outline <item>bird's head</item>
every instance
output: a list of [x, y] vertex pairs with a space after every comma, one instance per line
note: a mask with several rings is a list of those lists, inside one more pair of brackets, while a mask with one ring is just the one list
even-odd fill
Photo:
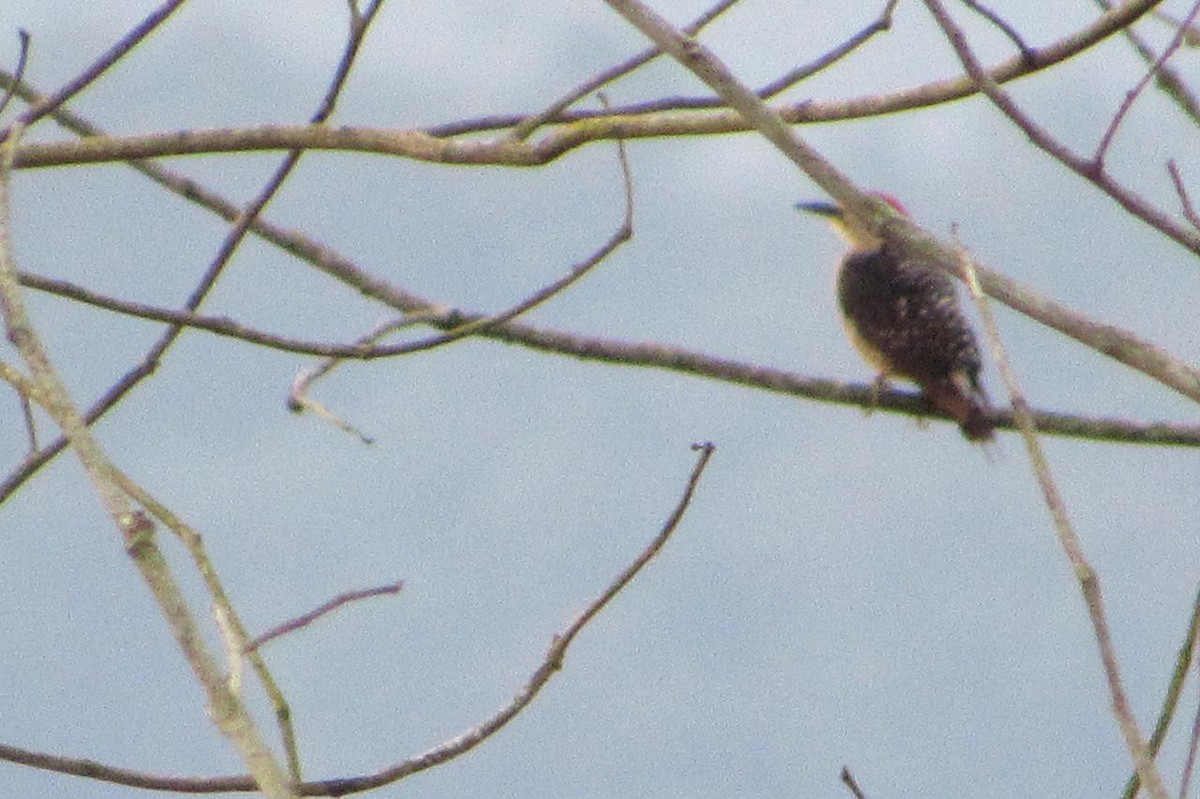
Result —
[[[795, 205], [796, 209], [824, 217], [841, 236], [856, 250], [876, 250], [883, 244], [882, 239], [864, 222], [838, 205], [830, 202], [817, 201], [815, 202], [800, 202]], [[901, 215], [908, 217], [907, 211], [896, 197], [880, 192], [871, 192], [872, 196], [885, 202]]]

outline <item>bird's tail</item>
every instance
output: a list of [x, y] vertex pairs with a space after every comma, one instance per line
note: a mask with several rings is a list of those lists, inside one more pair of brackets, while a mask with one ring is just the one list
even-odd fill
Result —
[[989, 417], [990, 409], [986, 396], [976, 386], [960, 385], [961, 381], [937, 381], [922, 385], [922, 391], [927, 400], [938, 410], [948, 415], [957, 422], [964, 437], [973, 442], [986, 442], [994, 439], [994, 424]]

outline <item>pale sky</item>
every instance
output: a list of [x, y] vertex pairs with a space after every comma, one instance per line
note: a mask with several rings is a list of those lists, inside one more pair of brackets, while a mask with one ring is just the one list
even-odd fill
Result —
[[[1131, 770], [1110, 706], [1087, 613], [1016, 436], [1004, 432], [991, 458], [964, 442], [953, 425], [812, 402], [670, 373], [590, 363], [479, 340], [397, 360], [348, 365], [316, 389], [317, 397], [376, 439], [374, 447], [283, 406], [293, 377], [313, 360], [189, 331], [154, 377], [97, 428], [113, 460], [199, 529], [249, 627], [259, 632], [345, 591], [405, 579], [402, 595], [355, 605], [265, 650], [292, 707], [308, 779], [374, 772], [481, 723], [520, 690], [559, 631], [650, 541], [677, 501], [702, 439], [718, 448], [688, 515], [658, 560], [580, 636], [563, 669], [526, 714], [466, 757], [374, 793], [386, 797], [849, 797], [837, 776], [848, 765], [869, 797], [1114, 797]], [[572, 290], [529, 315], [536, 325], [683, 347], [817, 378], [870, 381], [837, 321], [831, 281], [841, 242], [791, 205], [822, 193], [760, 137], [745, 135], [630, 143], [636, 203], [635, 239]], [[157, 773], [200, 776], [244, 771], [206, 716], [202, 696], [75, 461], [62, 457], [0, 508], [6, 578], [0, 582], [0, 635], [7, 640], [0, 743]], [[874, 120], [798, 128], [800, 134], [860, 184], [892, 191], [932, 233], [957, 234], [981, 261], [1082, 312], [1128, 328], [1194, 364], [1200, 354], [1196, 260], [1031, 146], [982, 99]], [[266, 216], [305, 232], [395, 284], [439, 302], [485, 313], [503, 309], [565, 273], [612, 234], [623, 209], [612, 144], [581, 148], [544, 169], [456, 168], [351, 154], [310, 154]], [[585, 77], [638, 51], [644, 42], [602, 3], [389, 3], [369, 37], [335, 123], [402, 127], [540, 109]], [[323, 94], [345, 34], [343, 2], [193, 3], [71, 107], [114, 134], [306, 120]], [[1196, 452], [1050, 439], [1044, 444], [1088, 557], [1100, 574], [1127, 689], [1145, 735], [1152, 728], [1198, 583]], [[118, 165], [21, 172], [15, 181], [14, 235], [20, 268], [143, 302], [178, 306], [212, 257], [226, 228], [218, 220]], [[1030, 401], [1041, 410], [1192, 423], [1195, 406], [1158, 384], [1002, 308], [1000, 328]], [[249, 241], [205, 310], [282, 334], [348, 342], [392, 314], [281, 251]], [[830, 48], [878, 14], [882, 1], [777, 4], [745, 0], [704, 38], [749, 83], [762, 83]], [[33, 35], [30, 81], [49, 91], [84, 67], [155, 6], [150, 3], [10, 0], [0, 7], [0, 60], [14, 64], [17, 27]], [[1030, 114], [1087, 153], [1144, 66], [1115, 38], [1059, 69], [1013, 87]], [[86, 405], [143, 354], [159, 328], [31, 293], [34, 317], [75, 397]], [[920, 3], [902, 2], [894, 28], [846, 63], [787, 94], [787, 100], [846, 98], [957, 74], [959, 67]], [[1139, 100], [1111, 152], [1113, 173], [1155, 202], [1176, 209], [1164, 162], [1172, 156], [1200, 196], [1196, 130], [1152, 90]], [[254, 194], [280, 155], [177, 159], [167, 164], [242, 202]], [[1096, 15], [1094, 4], [1013, 0], [1000, 10], [1036, 47], [1075, 31]], [[0, 796], [128, 797], [134, 790], [0, 763]], [[614, 103], [707, 91], [665, 60], [608, 90]], [[1173, 790], [1197, 693], [1193, 683], [1162, 761]], [[25, 450], [24, 434], [13, 398], [0, 437], [5, 475]], [[1004, 40], [956, 6], [989, 61], [1010, 56]], [[181, 547], [161, 537], [198, 609], [208, 605]], [[662, 1], [656, 7], [683, 23], [703, 5]], [[1197, 54], [1184, 50], [1173, 63], [1197, 85]], [[984, 374], [994, 398], [1005, 394], [991, 365]], [[43, 122], [30, 140], [62, 135]]]

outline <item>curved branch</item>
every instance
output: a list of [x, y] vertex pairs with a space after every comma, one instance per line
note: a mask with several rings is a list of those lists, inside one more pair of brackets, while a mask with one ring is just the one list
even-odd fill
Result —
[[[296, 794], [308, 796], [339, 796], [380, 787], [458, 757], [488, 739], [527, 708], [560, 669], [568, 649], [578, 635], [637, 575], [660, 551], [680, 524], [715, 448], [711, 443], [692, 445], [700, 453], [681, 497], [654, 539], [575, 619], [563, 632], [555, 636], [542, 662], [510, 702], [482, 723], [426, 751], [373, 774], [305, 783], [295, 786]], [[258, 789], [254, 779], [248, 776], [192, 777], [171, 777], [104, 765], [91, 760], [61, 757], [0, 744], [0, 759], [45, 770], [140, 788], [185, 793], [249, 792]]]

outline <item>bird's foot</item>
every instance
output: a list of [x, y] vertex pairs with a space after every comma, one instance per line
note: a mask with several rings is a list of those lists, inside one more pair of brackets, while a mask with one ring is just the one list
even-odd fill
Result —
[[879, 399], [882, 392], [890, 387], [890, 382], [885, 372], [879, 372], [872, 382], [871, 387], [869, 404], [864, 407], [864, 415], [869, 416], [872, 414], [878, 405]]

